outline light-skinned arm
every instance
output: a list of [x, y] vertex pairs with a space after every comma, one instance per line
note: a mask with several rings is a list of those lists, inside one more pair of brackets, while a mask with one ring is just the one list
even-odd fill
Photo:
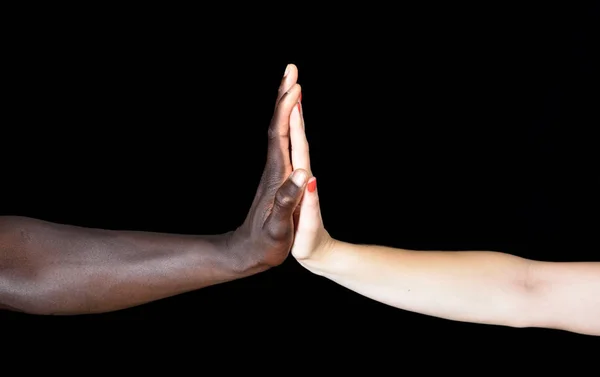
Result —
[[[505, 253], [488, 251], [416, 251], [372, 245], [357, 245], [333, 239], [323, 226], [315, 177], [310, 177], [300, 208], [292, 254], [309, 271], [334, 281], [362, 295], [397, 308], [451, 320], [516, 327], [535, 327], [559, 329], [589, 335], [600, 335], [600, 262], [561, 263], [529, 260]], [[294, 167], [311, 171], [308, 143], [305, 134], [302, 108], [295, 108], [291, 116], [292, 160]]]

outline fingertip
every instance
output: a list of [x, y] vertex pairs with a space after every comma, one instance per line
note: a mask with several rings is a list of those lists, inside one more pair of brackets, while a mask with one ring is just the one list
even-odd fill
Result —
[[316, 177], [312, 177], [308, 180], [307, 185], [307, 190], [309, 193], [313, 193], [316, 192], [317, 182]]
[[297, 70], [293, 64], [288, 64], [284, 72], [278, 91], [278, 96], [277, 101], [279, 102], [283, 97], [287, 95], [287, 94], [296, 82], [298, 77]]
[[297, 102], [292, 109], [292, 112], [290, 116], [291, 126], [298, 129], [298, 130], [302, 130], [301, 118], [300, 109], [300, 102]]
[[291, 94], [289, 95], [298, 96], [299, 98], [302, 89], [301, 85], [297, 83], [295, 83], [290, 89], [288, 92]]
[[295, 105], [298, 101], [301, 92], [301, 88], [299, 84], [295, 83], [295, 84], [291, 86], [289, 90], [283, 94], [281, 100], [278, 105], [280, 109], [287, 108], [291, 111], [291, 106]]
[[290, 75], [291, 73], [295, 73], [297, 75], [298, 70], [295, 64], [291, 63], [287, 64], [284, 74], [284, 77], [286, 77]]
[[307, 218], [312, 218], [317, 215], [320, 211], [319, 197], [316, 188], [316, 177], [312, 176], [314, 177], [310, 177], [305, 188], [304, 193], [303, 199], [301, 204], [302, 206], [302, 210], [301, 214], [305, 213]]
[[290, 178], [292, 181], [296, 186], [301, 188], [302, 187], [307, 183], [308, 177], [309, 176], [307, 171], [303, 169], [297, 169], [292, 172]]
[[293, 97], [294, 106], [299, 102], [301, 97], [302, 91], [302, 87], [300, 84], [297, 83], [292, 87], [291, 92], [293, 89], [293, 94], [292, 99]]

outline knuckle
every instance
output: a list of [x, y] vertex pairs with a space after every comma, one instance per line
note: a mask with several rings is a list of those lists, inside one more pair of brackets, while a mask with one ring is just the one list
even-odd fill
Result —
[[291, 193], [289, 193], [289, 190], [284, 190], [283, 188], [278, 191], [277, 192], [275, 196], [275, 202], [276, 206], [284, 208], [287, 208], [293, 205], [295, 201], [295, 199]]
[[283, 163], [281, 158], [273, 153], [269, 153], [263, 173], [261, 180], [264, 182], [272, 183], [272, 182], [280, 180], [280, 177], [283, 172], [285, 172], [285, 167]]
[[266, 189], [266, 191], [274, 193], [278, 190], [284, 181], [287, 174], [285, 165], [278, 159], [269, 159], [260, 181], [260, 186]]
[[274, 241], [279, 242], [288, 239], [291, 234], [291, 228], [285, 224], [280, 222], [281, 223], [271, 224], [266, 229], [266, 234], [268, 238]]
[[267, 133], [268, 139], [271, 140], [275, 139], [279, 137], [279, 133], [276, 127], [276, 124], [273, 122], [269, 127]]
[[288, 128], [288, 132], [282, 132], [281, 128], [282, 129], [287, 129], [286, 124], [284, 123], [282, 124], [278, 122], [274, 122], [269, 128], [267, 132], [268, 139], [271, 140], [275, 140], [283, 138], [284, 139], [289, 138], [289, 130]]

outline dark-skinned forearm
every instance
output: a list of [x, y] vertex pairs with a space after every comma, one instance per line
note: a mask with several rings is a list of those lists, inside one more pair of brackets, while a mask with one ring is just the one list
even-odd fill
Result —
[[134, 306], [170, 296], [212, 285], [245, 277], [266, 269], [258, 263], [245, 260], [241, 251], [229, 246], [232, 233], [210, 236], [179, 235], [143, 232], [93, 229], [52, 223], [21, 217], [0, 217], [0, 305], [16, 310], [37, 314], [77, 314], [107, 312]]

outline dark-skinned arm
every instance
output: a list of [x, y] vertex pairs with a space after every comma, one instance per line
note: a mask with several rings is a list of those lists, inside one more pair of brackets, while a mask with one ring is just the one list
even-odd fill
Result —
[[29, 218], [8, 216], [0, 218], [0, 308], [35, 314], [52, 314], [63, 315], [107, 312], [126, 308], [209, 286], [249, 276], [278, 265], [287, 257], [293, 238], [293, 213], [301, 198], [307, 179], [307, 172], [300, 170], [292, 173], [289, 151], [289, 117], [300, 96], [296, 67], [292, 65], [287, 69], [278, 93], [275, 110], [268, 133], [269, 141], [267, 163], [253, 203], [245, 222], [234, 231], [219, 235], [202, 236], [95, 229], [60, 224]]
[[94, 229], [58, 224], [29, 218], [15, 217], [2, 217], [0, 221], [0, 302], [10, 309], [36, 314], [72, 314], [105, 312], [137, 305], [176, 294], [243, 277], [259, 271], [261, 266], [251, 264], [228, 249], [229, 234], [210, 236], [195, 236]]

